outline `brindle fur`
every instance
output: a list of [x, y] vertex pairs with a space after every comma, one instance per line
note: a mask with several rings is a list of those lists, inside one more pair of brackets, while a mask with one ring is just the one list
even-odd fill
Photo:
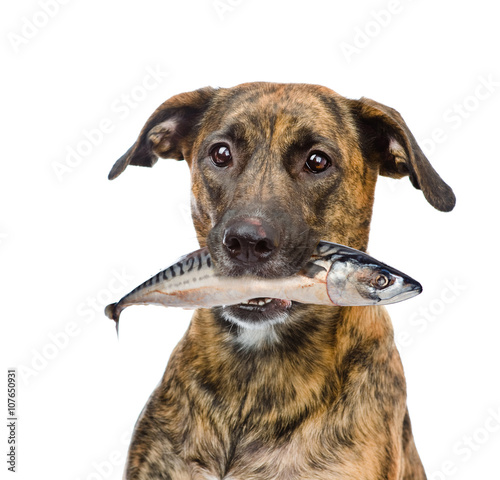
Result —
[[[172, 354], [162, 380], [145, 407], [137, 423], [129, 452], [125, 475], [126, 480], [167, 479], [285, 480], [296, 479], [392, 479], [426, 479], [413, 439], [406, 403], [406, 383], [389, 316], [383, 307], [326, 307], [295, 304], [287, 321], [262, 330], [243, 329], [222, 318], [220, 308], [196, 310], [187, 333]], [[454, 208], [454, 195], [430, 165], [398, 112], [369, 99], [349, 100], [320, 85], [250, 83], [227, 89], [205, 88], [173, 97], [158, 108], [145, 125], [136, 143], [114, 166], [109, 178], [117, 177], [129, 164], [152, 166], [158, 157], [188, 160], [192, 178], [192, 214], [200, 245], [207, 245], [222, 272], [234, 275], [242, 273], [225, 255], [221, 244], [224, 227], [231, 218], [256, 216], [272, 223], [280, 232], [280, 248], [271, 261], [246, 269], [263, 276], [283, 276], [297, 271], [307, 259], [320, 238], [366, 250], [376, 181], [378, 174], [399, 178], [407, 175], [433, 206], [445, 212]], [[327, 152], [334, 165], [322, 175], [313, 175], [302, 170], [307, 155], [313, 148]], [[210, 146], [222, 140], [231, 147], [235, 165], [229, 169], [215, 168], [208, 159]]]

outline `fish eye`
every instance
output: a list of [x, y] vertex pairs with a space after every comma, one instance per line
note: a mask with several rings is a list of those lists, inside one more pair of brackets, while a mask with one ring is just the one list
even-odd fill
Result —
[[379, 289], [383, 289], [393, 283], [387, 275], [381, 273], [375, 277], [371, 282], [373, 287]]

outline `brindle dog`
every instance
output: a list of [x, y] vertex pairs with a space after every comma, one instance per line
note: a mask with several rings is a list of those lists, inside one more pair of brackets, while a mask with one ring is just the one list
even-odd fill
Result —
[[[322, 307], [261, 298], [246, 304], [197, 310], [183, 339], [173, 352], [160, 385], [155, 390], [139, 418], [130, 447], [125, 476], [127, 480], [166, 479], [286, 480], [297, 479], [380, 479], [425, 479], [425, 474], [414, 443], [406, 403], [406, 388], [402, 365], [394, 341], [392, 324], [384, 307]], [[129, 164], [152, 167], [159, 157], [188, 161], [192, 180], [192, 215], [200, 246], [207, 246], [220, 270], [227, 275], [253, 274], [265, 277], [287, 276], [301, 269], [320, 239], [340, 243], [365, 251], [367, 246], [375, 186], [378, 174], [396, 178], [407, 176], [433, 206], [445, 212], [454, 208], [455, 195], [433, 169], [398, 112], [370, 99], [349, 100], [324, 87], [301, 84], [250, 83], [227, 89], [204, 88], [172, 97], [153, 112], [132, 148], [115, 163], [109, 178], [117, 177]]]

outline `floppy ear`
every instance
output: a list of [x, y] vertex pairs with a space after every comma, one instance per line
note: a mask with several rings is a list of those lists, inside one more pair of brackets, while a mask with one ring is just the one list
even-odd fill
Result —
[[157, 161], [159, 157], [180, 160], [184, 159], [191, 143], [193, 131], [210, 104], [217, 89], [206, 87], [198, 90], [177, 95], [164, 102], [150, 117], [142, 129], [138, 138], [132, 147], [121, 157], [114, 164], [109, 174], [108, 179], [112, 180], [122, 173], [129, 164], [134, 165], [152, 167]]
[[445, 212], [450, 211], [454, 208], [456, 199], [452, 189], [444, 182], [431, 165], [419, 146], [402, 117], [396, 110], [364, 97], [359, 100], [352, 100], [351, 107], [356, 117], [364, 155], [370, 160], [376, 161], [379, 165], [379, 174], [394, 178], [399, 178], [408, 175], [414, 187], [421, 190], [429, 203], [437, 209]]

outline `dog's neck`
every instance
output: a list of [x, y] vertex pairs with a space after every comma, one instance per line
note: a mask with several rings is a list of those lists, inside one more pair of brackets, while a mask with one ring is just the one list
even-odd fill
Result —
[[231, 322], [221, 316], [216, 315], [213, 310], [205, 309], [200, 309], [195, 312], [187, 337], [191, 341], [196, 342], [203, 350], [203, 345], [212, 344], [216, 346], [221, 344], [237, 353], [243, 351], [253, 352], [257, 355], [269, 349], [275, 351], [284, 350], [297, 351], [292, 346], [303, 345], [305, 349], [309, 344], [313, 345], [317, 342], [322, 345], [328, 344], [333, 339], [336, 343], [344, 334], [357, 335], [361, 338], [393, 342], [393, 329], [391, 320], [385, 307], [331, 307], [315, 305], [303, 305], [299, 311], [291, 314], [289, 318], [282, 323], [258, 326], [254, 328], [246, 328]]
[[392, 324], [384, 307], [334, 307], [308, 306], [288, 322], [260, 330], [246, 330], [217, 318], [211, 310], [204, 309], [196, 311], [189, 329], [179, 347], [193, 360], [190, 366], [196, 373], [195, 378], [201, 379], [208, 395], [213, 396], [213, 401], [223, 402], [228, 412], [238, 412], [241, 405], [245, 403], [245, 392], [252, 391], [265, 403], [269, 399], [276, 407], [276, 402], [300, 415], [301, 410], [306, 405], [328, 403], [337, 398], [343, 387], [344, 375], [355, 362], [379, 364], [393, 363], [397, 354], [394, 343]]

